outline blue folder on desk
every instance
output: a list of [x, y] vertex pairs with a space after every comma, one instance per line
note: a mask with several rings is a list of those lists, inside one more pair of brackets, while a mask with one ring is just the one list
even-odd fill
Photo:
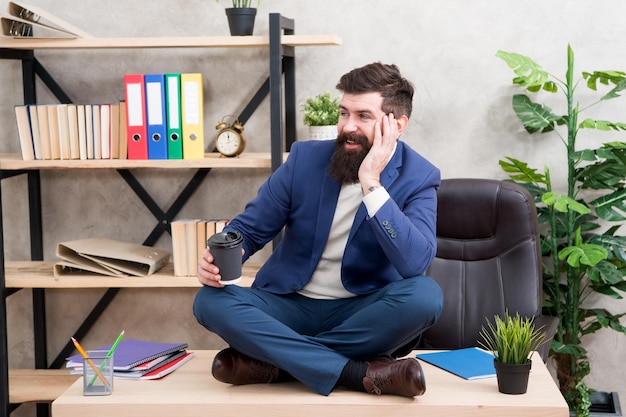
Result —
[[495, 377], [494, 356], [492, 353], [476, 347], [458, 349], [438, 352], [420, 353], [416, 355], [417, 358], [463, 378], [467, 380]]

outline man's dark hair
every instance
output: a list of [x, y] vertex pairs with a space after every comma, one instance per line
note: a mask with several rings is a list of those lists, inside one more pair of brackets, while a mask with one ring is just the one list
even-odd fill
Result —
[[397, 117], [404, 115], [410, 118], [412, 110], [412, 101], [414, 92], [414, 88], [411, 82], [402, 77], [397, 66], [393, 64], [384, 64], [377, 62], [356, 68], [345, 74], [340, 79], [336, 88], [344, 93], [353, 94], [359, 94], [373, 92], [378, 92], [383, 96], [382, 110], [385, 114], [392, 113]]

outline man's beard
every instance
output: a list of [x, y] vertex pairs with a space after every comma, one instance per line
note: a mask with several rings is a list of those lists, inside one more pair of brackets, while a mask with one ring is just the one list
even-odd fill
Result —
[[[336, 140], [335, 149], [331, 161], [328, 173], [331, 178], [343, 185], [356, 183], [359, 181], [358, 176], [358, 172], [361, 164], [371, 147], [368, 140], [365, 136], [352, 133], [341, 132]], [[345, 148], [345, 144], [349, 141], [360, 144], [362, 148], [353, 150]]]

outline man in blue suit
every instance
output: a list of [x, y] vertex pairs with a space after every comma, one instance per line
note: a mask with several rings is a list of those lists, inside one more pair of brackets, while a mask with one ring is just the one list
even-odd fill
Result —
[[198, 268], [198, 279], [203, 284], [194, 301], [194, 315], [204, 327], [222, 337], [231, 346], [217, 354], [212, 367], [214, 378], [232, 384], [269, 383], [294, 377], [320, 394], [329, 395], [336, 386], [376, 394], [390, 394], [411, 397], [425, 393], [425, 381], [421, 367], [415, 358], [395, 359], [415, 347], [422, 332], [436, 322], [442, 307], [442, 291], [432, 279], [423, 275], [436, 253], [436, 191], [440, 182], [440, 171], [398, 138], [407, 127], [411, 113], [414, 88], [400, 73], [395, 65], [374, 63], [353, 70], [342, 76], [336, 88], [342, 92], [338, 137], [335, 141], [310, 141], [294, 143], [287, 161], [262, 185], [256, 198], [226, 226], [225, 231], [237, 231], [244, 237], [243, 262], [283, 231], [283, 238], [258, 273], [251, 289], [223, 283], [210, 251], [206, 250]]

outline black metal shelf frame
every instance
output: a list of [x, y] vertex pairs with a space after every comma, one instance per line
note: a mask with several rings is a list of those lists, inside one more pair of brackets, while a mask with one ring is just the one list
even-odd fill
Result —
[[[272, 12], [269, 16], [269, 75], [239, 115], [239, 121], [244, 124], [268, 95], [270, 100], [271, 150], [271, 166], [273, 172], [281, 165], [283, 152], [288, 151], [296, 138], [295, 67], [295, 47], [282, 45], [281, 36], [294, 34], [294, 20]], [[116, 170], [158, 221], [143, 243], [152, 247], [165, 232], [170, 233], [170, 223], [202, 183], [211, 168], [199, 168], [181, 191], [175, 201], [167, 210], [162, 210], [128, 168]], [[61, 103], [72, 103], [70, 98], [36, 58], [33, 50], [0, 49], [0, 59], [20, 59], [22, 67], [24, 104], [36, 104], [35, 79], [39, 78]], [[4, 233], [2, 211], [0, 210], [0, 327], [0, 411], [0, 415], [8, 417], [17, 404], [9, 404], [9, 394], [6, 298], [17, 290], [5, 287]], [[26, 174], [28, 186], [31, 260], [43, 260], [43, 237], [40, 170], [0, 170], [0, 208], [2, 203], [1, 179]], [[35, 367], [39, 369], [59, 368], [74, 349], [70, 342], [66, 345], [50, 364], [47, 359], [47, 344], [45, 294], [45, 289], [32, 289]], [[109, 288], [75, 332], [76, 337], [83, 338], [121, 289]], [[37, 404], [37, 416], [49, 416], [49, 404]]]

